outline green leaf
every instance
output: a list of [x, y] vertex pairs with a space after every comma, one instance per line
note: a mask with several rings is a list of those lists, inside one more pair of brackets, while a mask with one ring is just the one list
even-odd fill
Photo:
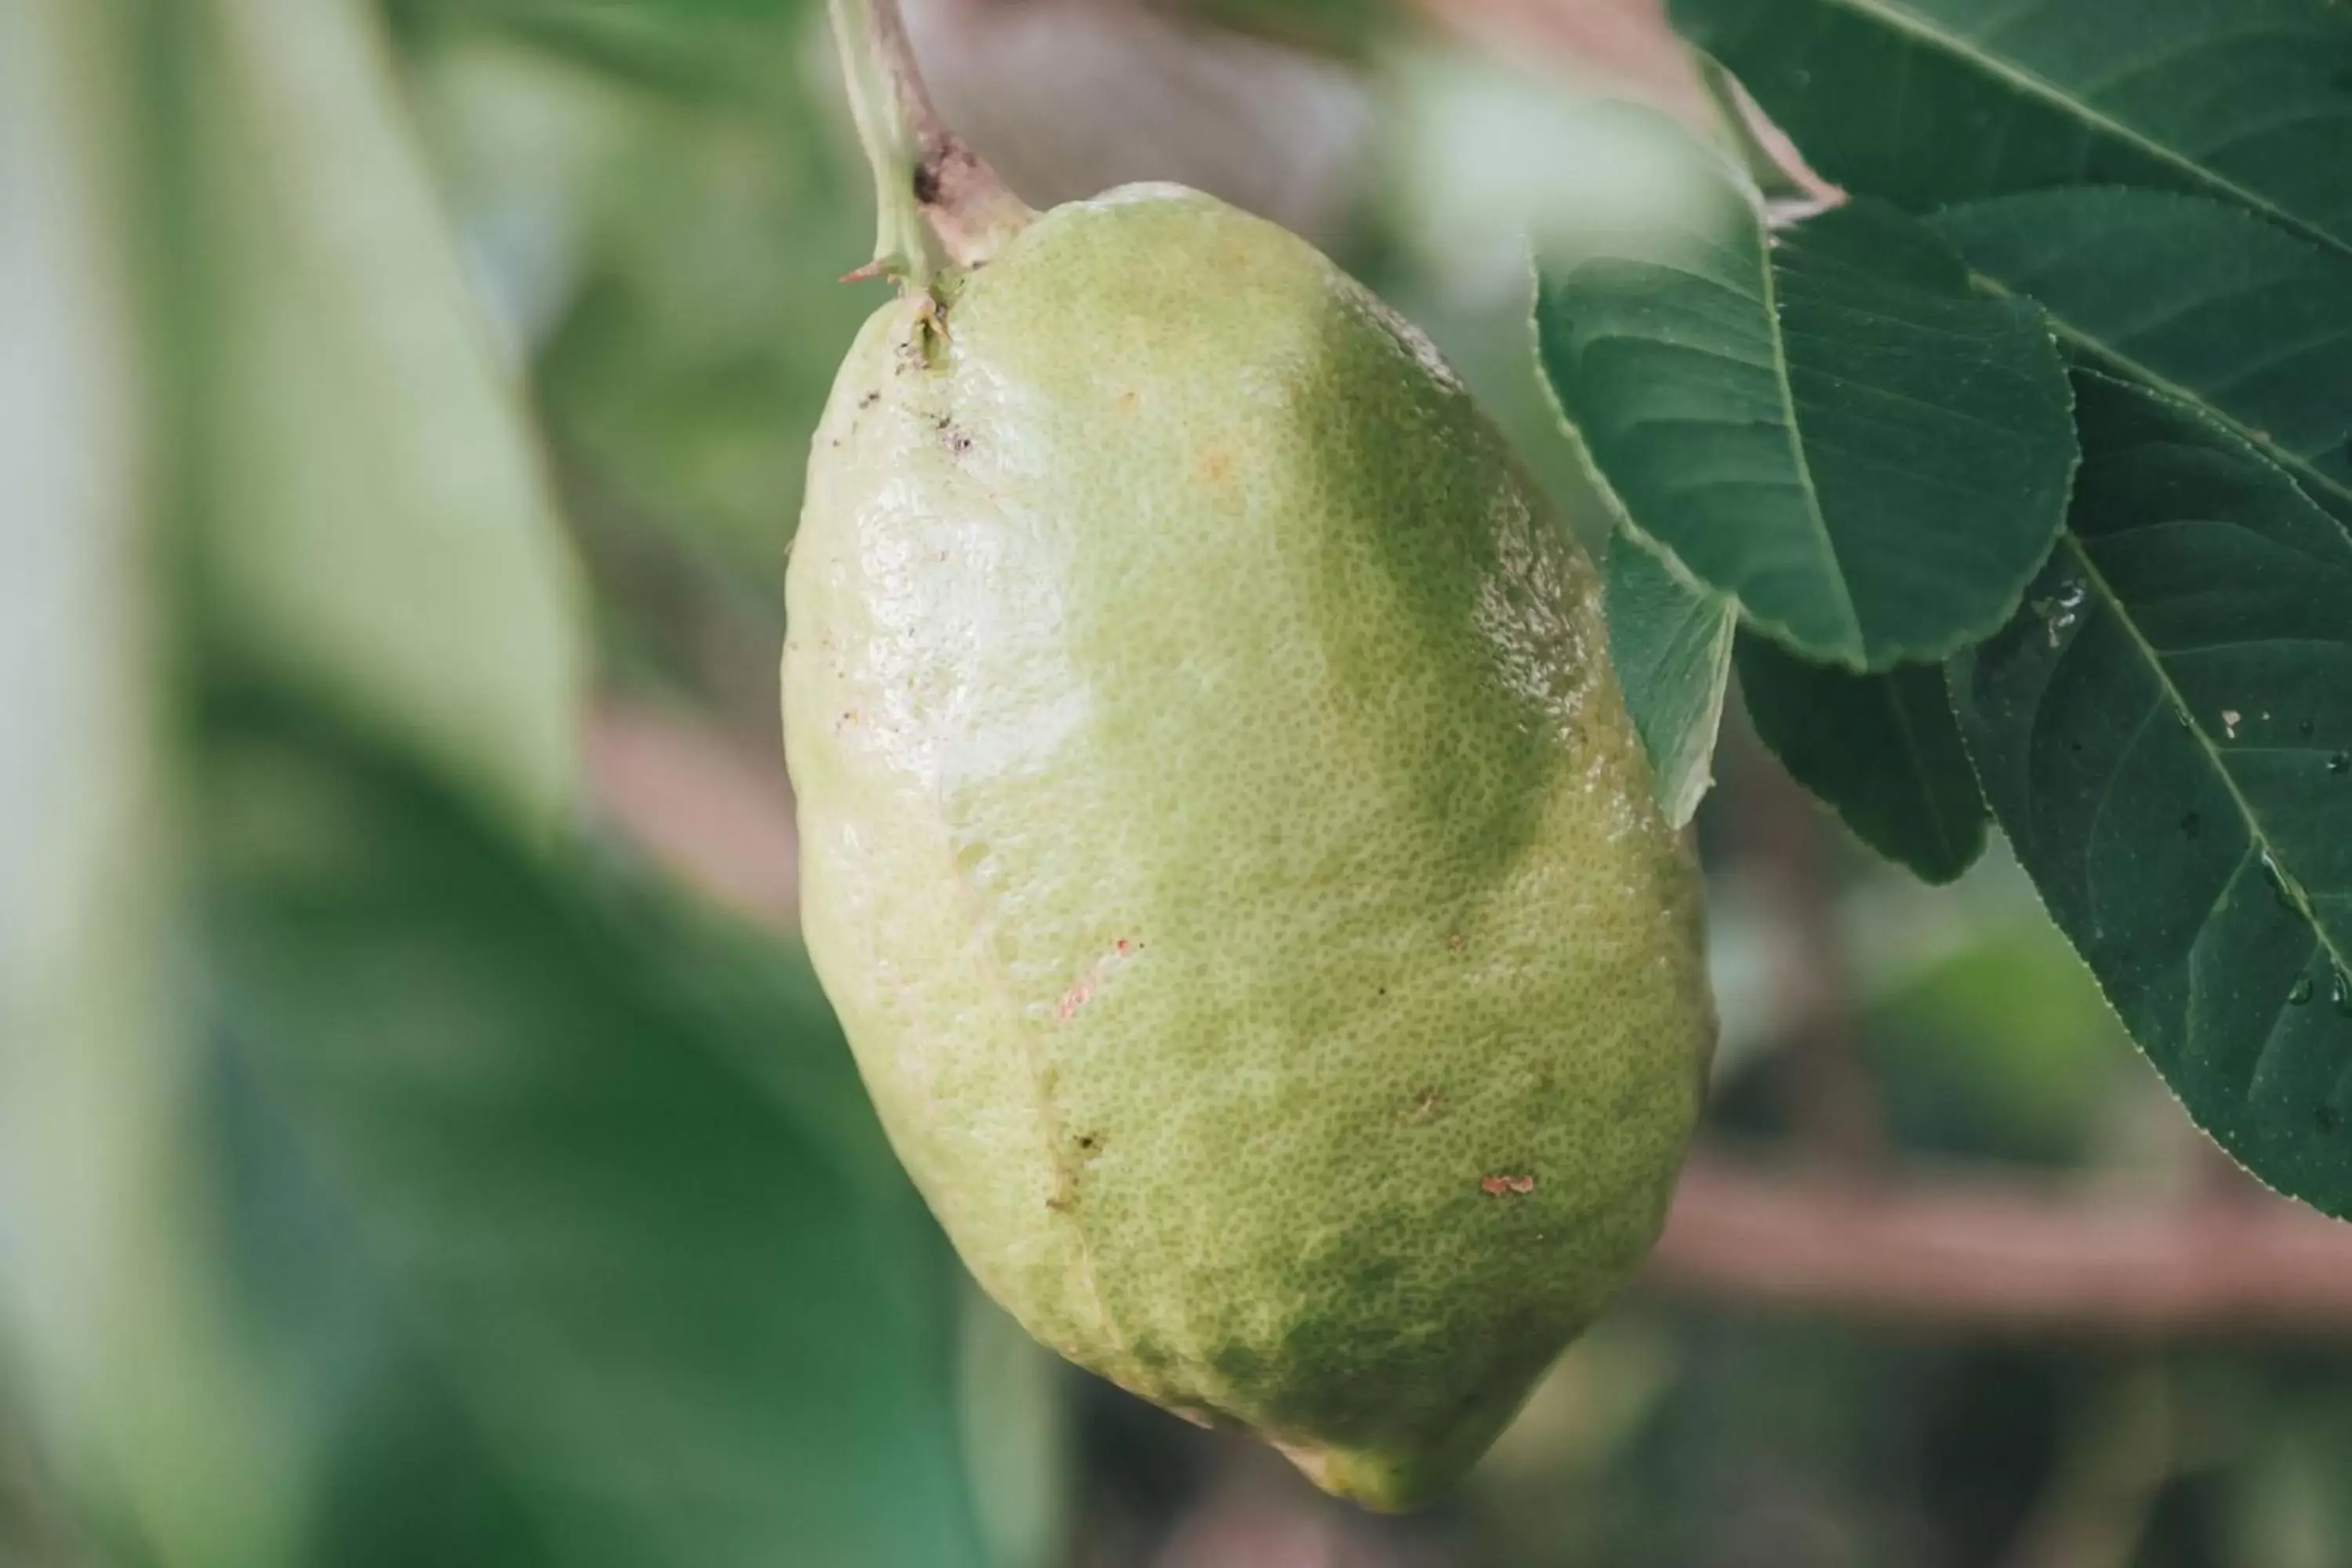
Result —
[[1677, 829], [1689, 822], [1712, 782], [1711, 767], [1727, 685], [1736, 613], [1723, 596], [1691, 587], [1634, 536], [1621, 530], [1612, 540], [1601, 569], [1611, 657], [1620, 686], [1650, 762], [1658, 802]]
[[[681, 114], [655, 101], [551, 95], [533, 137], [552, 121], [584, 151], [562, 193], [581, 226], [576, 288], [541, 348], [537, 372], [551, 436], [579, 486], [578, 521], [634, 561], [651, 552], [700, 553], [733, 596], [766, 595], [781, 619], [781, 584], [774, 555], [795, 514], [814, 431], [841, 359], [882, 294], [837, 282], [846, 265], [871, 252], [870, 185], [845, 179], [841, 153], [809, 103], [777, 105], [769, 112]], [[467, 128], [459, 176], [482, 212], [547, 197], [537, 141], [498, 145], [499, 119], [480, 110], [536, 89], [521, 69], [494, 79], [477, 68], [468, 79], [481, 104], [450, 119]], [[778, 83], [790, 82], [797, 35], [737, 49]], [[620, 591], [647, 592], [640, 569], [612, 574]], [[709, 610], [694, 617], [693, 637], [709, 634]], [[762, 638], [781, 641], [776, 625], [761, 626]]]
[[1574, 258], [1547, 258], [1539, 273], [1537, 318], [1541, 363], [1568, 417], [1633, 527], [1665, 549], [1691, 578], [1736, 600], [1746, 621], [1814, 659], [1864, 669], [1941, 658], [2003, 624], [2056, 535], [2074, 457], [2063, 367], [2032, 306], [1977, 294], [1958, 259], [1925, 228], [1880, 205], [1854, 202], [1769, 240], [1752, 206], [1725, 170], [1717, 211], [1737, 221], [1602, 236]]
[[1751, 634], [1739, 637], [1736, 656], [1744, 703], [1759, 736], [1795, 779], [1829, 805], [1865, 845], [1932, 883], [1950, 882], [1973, 864], [1984, 848], [1988, 813], [1955, 722], [1942, 669], [1935, 665], [1904, 665], [1882, 673], [1861, 675], [1807, 662]]
[[[157, 433], [145, 416], [155, 364], [142, 309], [139, 73], [152, 8], [100, 1], [0, 0], [0, 1373], [52, 1464], [86, 1494], [171, 1529], [223, 1568], [275, 1568], [268, 1544], [286, 1520], [255, 1473], [268, 1434], [234, 1416], [223, 1365], [234, 1342], [202, 1296], [196, 1221], [171, 1131], [191, 1061], [168, 976], [181, 873], [163, 596], [156, 567], [171, 558], [156, 527]], [[121, 1352], [131, 1339], [170, 1351], [145, 1359]]]
[[303, 1563], [352, 1568], [418, 1563], [709, 1568], [786, 1563], [978, 1564], [952, 1390], [954, 1273], [942, 1242], [884, 1146], [845, 1047], [808, 971], [641, 891], [545, 868], [421, 775], [386, 764], [291, 709], [242, 699], [215, 704], [203, 814], [211, 832], [200, 927], [210, 968], [214, 1049], [207, 1089], [190, 1110], [216, 1163], [225, 1281], [258, 1357], [247, 1399], [290, 1414], [304, 1440], [275, 1479], [308, 1502]]
[[2338, 1216], [2352, 1215], [2352, 538], [2255, 449], [2186, 405], [2130, 384], [2087, 373], [2076, 375], [2084, 456], [2068, 533], [2016, 622], [1951, 668], [1955, 705], [1991, 806], [2060, 926], [2082, 953], [2126, 1025], [2200, 1124], [2265, 1183]]
[[1928, 219], [1981, 277], [2039, 302], [2062, 338], [2080, 352], [2198, 405], [2284, 467], [2310, 496], [2342, 517], [2352, 518], [2352, 259], [2219, 201], [2164, 192], [2108, 187], [2033, 193], [1961, 205]]
[[2352, 249], [2352, 99], [2343, 81], [2352, 53], [2352, 10], [2330, 0], [2031, 0], [1991, 6], [1979, 0], [1671, 0], [1674, 24], [1731, 68], [1824, 177], [1916, 212], [1976, 198], [2084, 184], [2168, 187], [2235, 204], [2340, 252]]
[[544, 826], [569, 800], [583, 662], [575, 584], [514, 384], [497, 362], [403, 117], [373, 16], [358, 0], [193, 0], [174, 14], [182, 222], [171, 252], [189, 269], [178, 295], [193, 359], [184, 378], [208, 637], [225, 657], [300, 684], [420, 753], [511, 816]]
[[[394, 16], [409, 33], [430, 40], [436, 31], [458, 38], [484, 33], [513, 41], [670, 102], [746, 105], [772, 98], [794, 79], [794, 61], [780, 43], [804, 37], [810, 0], [610, 0], [586, 6], [572, 0], [399, 0]], [[512, 63], [529, 69], [532, 62], [520, 58]]]

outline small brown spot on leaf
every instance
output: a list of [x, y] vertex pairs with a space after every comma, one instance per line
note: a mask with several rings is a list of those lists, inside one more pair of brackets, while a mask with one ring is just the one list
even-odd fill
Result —
[[1490, 1196], [1501, 1196], [1507, 1194], [1528, 1194], [1536, 1187], [1536, 1178], [1530, 1174], [1496, 1174], [1482, 1178], [1479, 1184], [1482, 1192]]

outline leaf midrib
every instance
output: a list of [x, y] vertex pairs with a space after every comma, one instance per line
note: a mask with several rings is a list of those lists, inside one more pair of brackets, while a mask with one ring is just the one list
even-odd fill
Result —
[[[2176, 712], [2182, 716], [2243, 821], [2256, 850], [2270, 866], [2286, 871], [2271, 837], [2198, 717], [2172, 680], [2158, 652], [2142, 633], [2124, 599], [2102, 574], [2080, 537], [2070, 525], [2061, 535], [2064, 545], [2083, 567], [2092, 585], [2109, 606]], [[2326, 929], [2298, 899], [2295, 909], [2338, 974], [2352, 967]]]
[[1830, 579], [1844, 609], [1844, 620], [1851, 631], [1853, 653], [1857, 659], [1867, 660], [1868, 643], [1811, 467], [1798, 411], [1787, 349], [1785, 323], [1780, 313], [1778, 279], [1773, 258], [1774, 240], [1759, 215], [1754, 232], [1762, 303], [1769, 324], [1775, 382], [1785, 417], [1783, 429], [1810, 517], [1828, 559]]
[[1942, 798], [1936, 786], [1937, 775], [1931, 771], [1910, 713], [1908, 699], [1896, 683], [1895, 672], [1886, 672], [1886, 701], [1907, 760], [1927, 806], [1927, 816], [1947, 856], [1959, 862], [1969, 858], [1963, 855], [1963, 837], [1955, 837], [1948, 826]]
[[1970, 282], [1980, 291], [2004, 300], [2022, 300], [2033, 306], [2060, 337], [2095, 354], [2137, 380], [2198, 410], [2278, 464], [2305, 492], [2321, 491], [2338, 504], [2329, 506], [2315, 493], [2309, 497], [2337, 526], [2352, 537], [2352, 489], [2328, 476], [2303, 456], [2286, 449], [2191, 387], [2174, 381], [2116, 348], [2106, 339], [2082, 330], [2052, 306], [1983, 272], [1970, 268]]
[[2088, 128], [2112, 137], [2314, 242], [2352, 258], [2352, 243], [2337, 237], [2133, 127], [2101, 111], [2023, 66], [2006, 60], [1920, 16], [1880, 0], [1818, 0], [1822, 3], [1886, 25], [2044, 101]]

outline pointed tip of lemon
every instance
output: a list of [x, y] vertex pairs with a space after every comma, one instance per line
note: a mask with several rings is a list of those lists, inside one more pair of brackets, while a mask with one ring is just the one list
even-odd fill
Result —
[[1423, 1507], [1444, 1489], [1452, 1477], [1435, 1473], [1432, 1467], [1413, 1457], [1379, 1450], [1323, 1447], [1275, 1441], [1273, 1446], [1321, 1490], [1381, 1513], [1403, 1513]]

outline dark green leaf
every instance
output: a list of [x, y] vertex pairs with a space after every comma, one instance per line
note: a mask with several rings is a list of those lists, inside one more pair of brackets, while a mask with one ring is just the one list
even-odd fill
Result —
[[224, 1174], [229, 1279], [278, 1399], [296, 1407], [316, 1473], [310, 1563], [719, 1568], [793, 1563], [971, 1565], [977, 1558], [950, 1394], [952, 1265], [888, 1154], [811, 975], [650, 898], [607, 889], [522, 858], [441, 794], [277, 710], [245, 704], [217, 718], [204, 815], [213, 835], [202, 927], [218, 1005], [207, 1117]]
[[1637, 538], [1622, 531], [1612, 538], [1602, 569], [1611, 656], [1620, 687], [1649, 758], [1659, 804], [1676, 828], [1688, 823], [1712, 781], [1711, 766], [1727, 682], [1736, 613], [1728, 599], [1689, 586]]
[[2352, 517], [2352, 259], [2222, 203], [2165, 192], [2107, 187], [2035, 193], [1974, 203], [1937, 214], [1929, 220], [1980, 276], [2041, 304], [2063, 339], [2096, 360], [2197, 405], [2284, 466], [2309, 495], [2343, 517]]
[[1675, 26], [1731, 68], [1822, 174], [1856, 193], [1880, 196], [1915, 212], [1986, 196], [2090, 183], [2157, 186], [2228, 200], [2341, 251], [2352, 249], [2352, 95], [2344, 86], [2352, 60], [2352, 9], [2330, 0], [2033, 0], [1994, 5], [1976, 0], [1671, 0]]
[[2084, 456], [2068, 533], [2016, 622], [1952, 667], [1954, 702], [1992, 808], [2061, 927], [2084, 957], [2124, 1022], [2200, 1124], [2266, 1183], [2337, 1215], [2352, 1215], [2352, 539], [2259, 452], [2187, 406], [2126, 383], [2077, 374]]
[[1630, 232], [1542, 268], [1537, 307], [1539, 354], [1565, 412], [1633, 528], [1666, 549], [1691, 578], [1735, 598], [1746, 620], [1811, 658], [1864, 669], [1943, 657], [2003, 623], [2059, 527], [2074, 454], [2063, 365], [2032, 307], [1978, 294], [1958, 259], [1926, 229], [1875, 204], [1850, 204], [1770, 240], [1725, 172], [1720, 207], [1739, 216], [1707, 232]]
[[1736, 657], [1746, 709], [1759, 737], [1796, 780], [1830, 806], [1863, 843], [1934, 884], [1954, 880], [1980, 856], [1986, 840], [1987, 810], [1959, 736], [1939, 665], [1904, 665], [1882, 673], [1860, 675], [1799, 659], [1765, 639], [1745, 633], [1738, 640]]

